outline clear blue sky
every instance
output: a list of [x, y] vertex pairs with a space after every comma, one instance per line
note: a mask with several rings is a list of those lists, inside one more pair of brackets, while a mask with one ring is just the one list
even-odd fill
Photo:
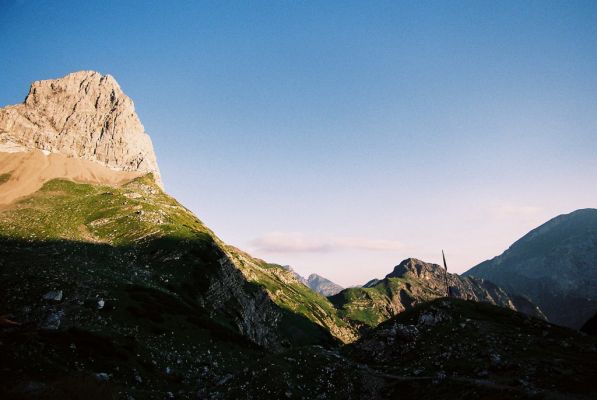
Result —
[[139, 116], [153, 140], [167, 190], [185, 204], [226, 241], [269, 260], [291, 265], [301, 273], [319, 272], [346, 286], [386, 275], [402, 258], [413, 256], [437, 262], [444, 247], [452, 270], [463, 271], [480, 261], [495, 256], [528, 230], [557, 214], [597, 204], [597, 2], [445, 1], [390, 2], [218, 1], [210, 2], [88, 1], [66, 2], [0, 0], [0, 105], [22, 102], [32, 81], [59, 77], [76, 70], [91, 69], [113, 75], [136, 105]]

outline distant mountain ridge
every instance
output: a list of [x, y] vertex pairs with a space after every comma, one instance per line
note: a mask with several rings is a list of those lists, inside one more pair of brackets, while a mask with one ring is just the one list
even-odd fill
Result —
[[491, 281], [509, 290], [526, 296], [543, 310], [551, 322], [578, 329], [597, 311], [597, 209], [581, 209], [568, 214], [558, 216], [531, 231], [513, 244], [502, 254], [490, 260], [485, 261], [467, 271], [463, 275], [483, 278]]
[[325, 296], [331, 296], [336, 294], [343, 290], [343, 287], [317, 274], [311, 274], [307, 279], [307, 283], [310, 288], [315, 291]]
[[292, 273], [298, 281], [302, 283], [314, 291], [322, 295], [327, 297], [335, 294], [343, 290], [343, 287], [317, 274], [312, 274], [307, 278], [305, 278], [299, 274], [289, 265], [282, 266]]

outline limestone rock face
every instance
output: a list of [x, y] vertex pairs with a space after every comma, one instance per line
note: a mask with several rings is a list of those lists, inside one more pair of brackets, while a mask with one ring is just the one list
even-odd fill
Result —
[[136, 114], [132, 100], [125, 95], [113, 77], [92, 71], [79, 71], [58, 79], [37, 81], [32, 84], [24, 103], [0, 109], [0, 151], [24, 151], [36, 149], [94, 161], [115, 170], [153, 173], [157, 182], [161, 185], [160, 175], [151, 140]]

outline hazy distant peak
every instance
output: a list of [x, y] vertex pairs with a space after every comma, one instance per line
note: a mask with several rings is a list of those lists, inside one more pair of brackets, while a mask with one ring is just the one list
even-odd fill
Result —
[[344, 288], [317, 274], [311, 274], [307, 279], [308, 285], [311, 289], [325, 296], [331, 296], [337, 294]]

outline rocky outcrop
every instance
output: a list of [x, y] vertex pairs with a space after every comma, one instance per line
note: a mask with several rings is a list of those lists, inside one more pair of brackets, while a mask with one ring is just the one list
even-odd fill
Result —
[[[239, 331], [256, 343], [273, 350], [280, 350], [291, 345], [313, 343], [330, 343], [333, 336], [343, 342], [350, 342], [356, 339], [356, 333], [338, 319], [331, 304], [323, 297], [317, 296], [296, 277], [296, 273], [290, 269], [256, 259], [232, 246], [228, 246], [216, 239], [219, 249], [225, 250], [219, 261], [221, 268], [216, 271], [216, 279], [212, 279], [206, 297], [211, 308], [234, 319]], [[247, 290], [247, 284], [254, 284], [254, 290]]]
[[315, 274], [311, 274], [307, 279], [307, 285], [313, 290], [325, 296], [331, 296], [337, 294], [344, 288], [319, 275]]
[[446, 297], [449, 289], [450, 297], [487, 303], [512, 309], [539, 318], [546, 318], [541, 310], [524, 297], [512, 295], [489, 281], [470, 277], [464, 277], [454, 274], [446, 274], [445, 269], [438, 265], [425, 262], [412, 258], [403, 261], [389, 274], [382, 280], [367, 287], [346, 289], [330, 298], [342, 316], [358, 325], [374, 326], [418, 304], [442, 297]]
[[412, 258], [403, 261], [395, 267], [394, 271], [386, 276], [386, 278], [404, 278], [423, 282], [426, 288], [436, 292], [443, 292], [447, 294], [446, 285], [446, 277], [450, 297], [489, 303], [508, 308], [541, 318], [545, 316], [539, 308], [523, 297], [511, 294], [489, 281], [482, 279], [470, 277], [463, 277], [456, 274], [446, 273], [445, 269], [436, 264], [428, 263]]
[[36, 149], [97, 162], [115, 170], [153, 173], [157, 183], [161, 185], [160, 175], [151, 140], [136, 114], [132, 100], [125, 95], [113, 77], [92, 71], [79, 71], [58, 79], [37, 81], [32, 84], [24, 103], [0, 109], [0, 151], [16, 152]]
[[527, 297], [541, 308], [551, 322], [578, 329], [597, 311], [597, 209], [583, 209], [556, 217], [530, 232], [512, 245], [503, 254], [480, 264], [467, 271], [464, 275], [488, 279], [513, 293], [518, 293]]

